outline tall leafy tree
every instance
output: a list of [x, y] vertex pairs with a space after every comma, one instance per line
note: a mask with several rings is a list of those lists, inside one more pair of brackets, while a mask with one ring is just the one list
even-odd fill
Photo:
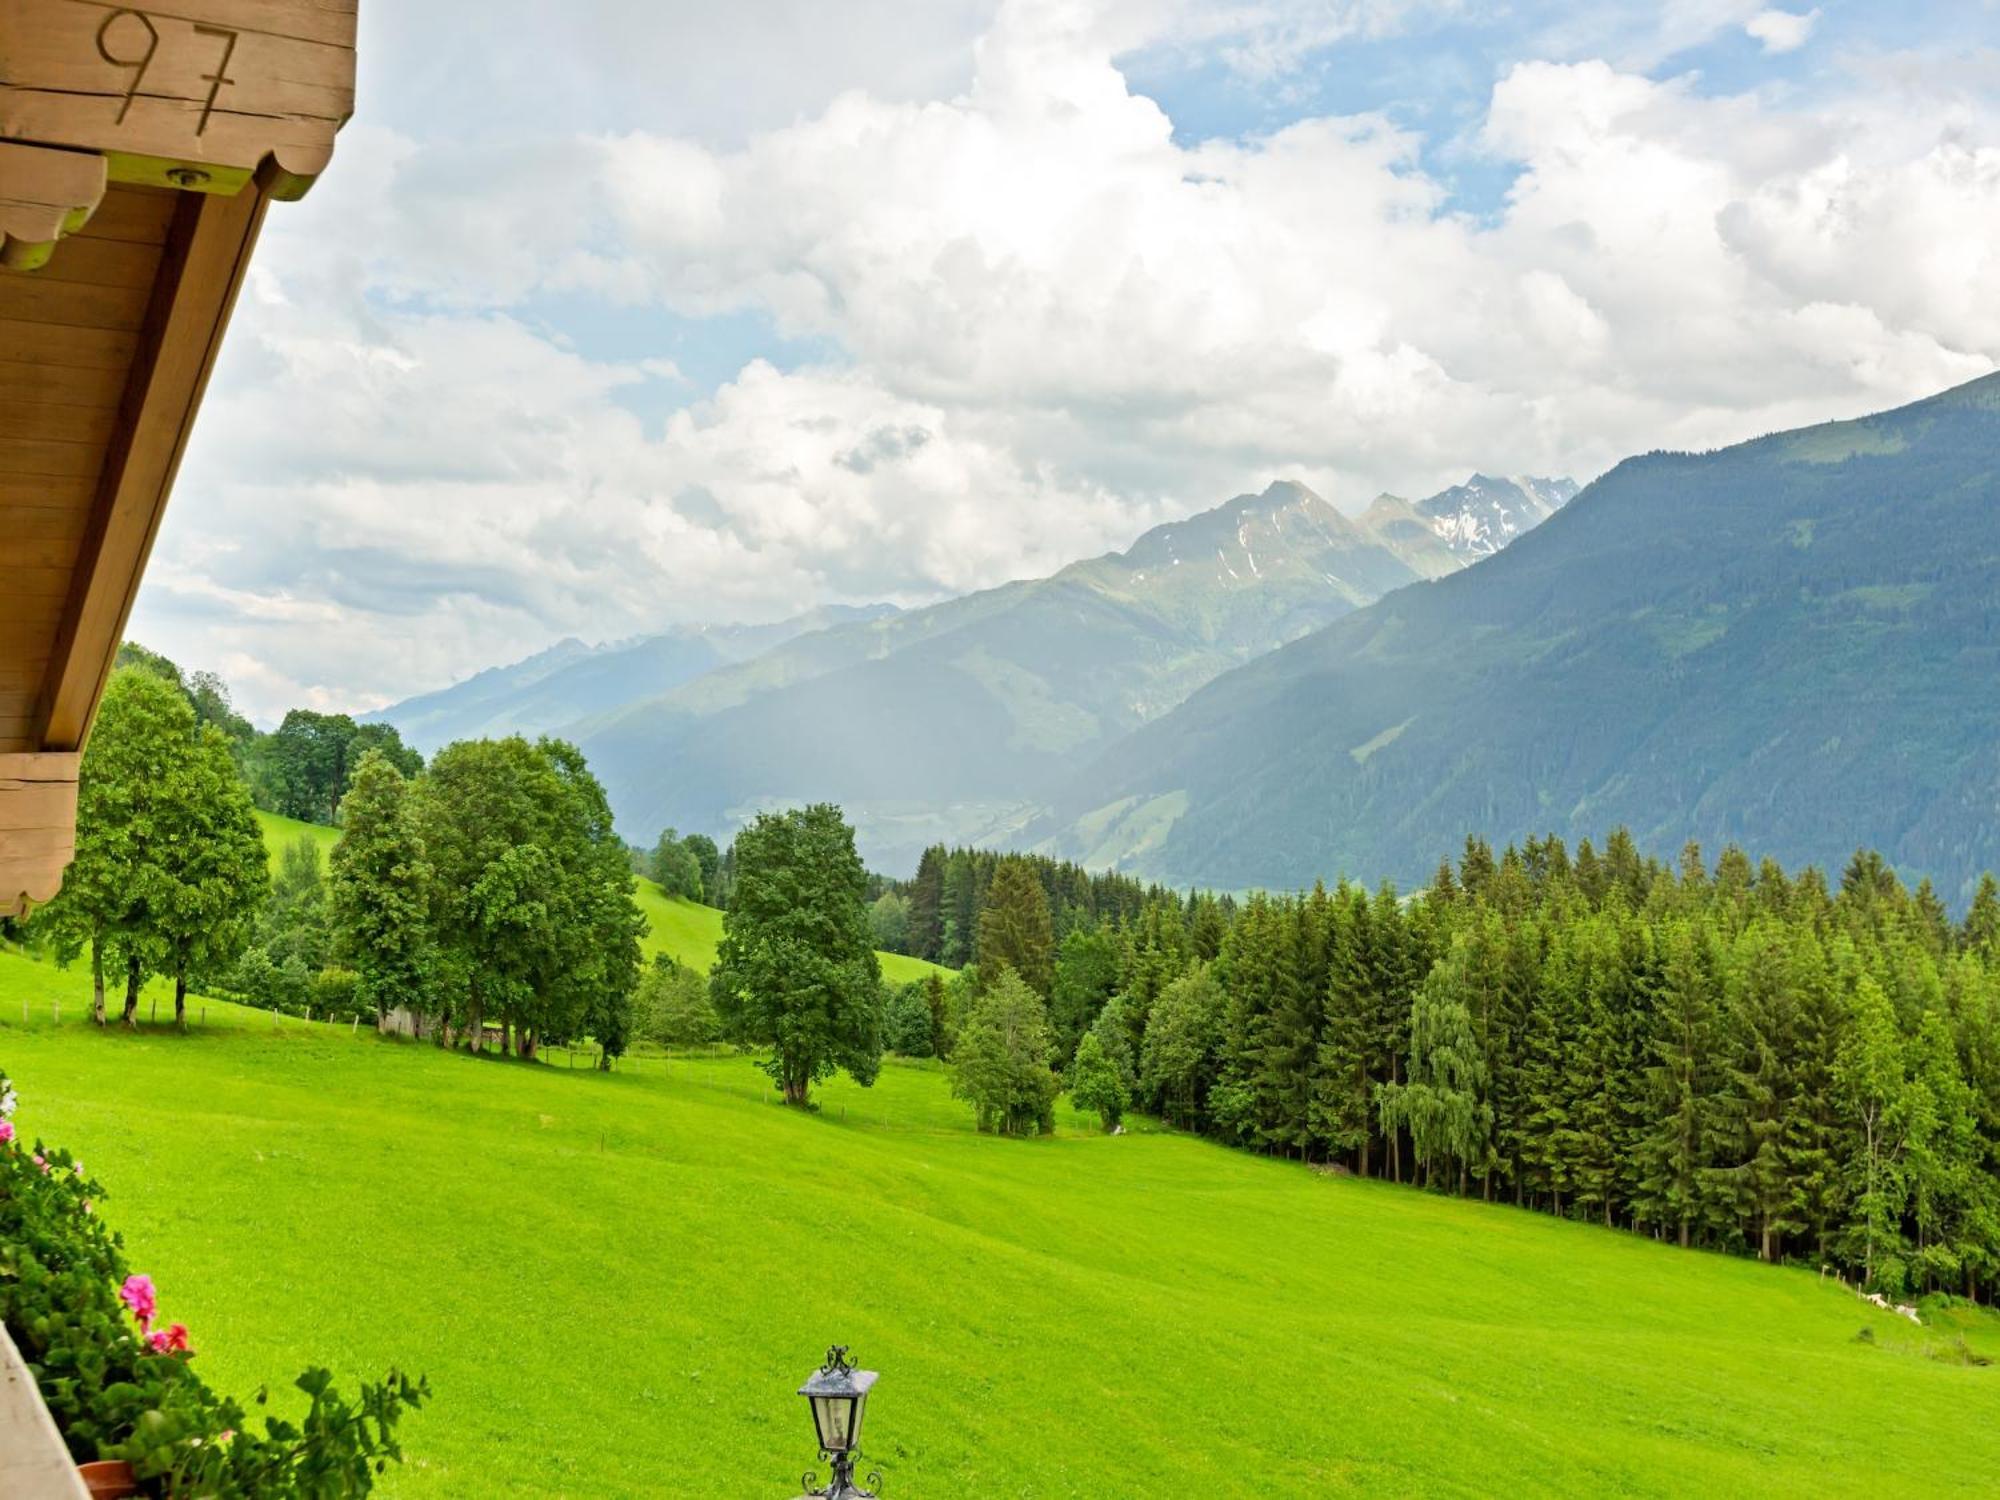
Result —
[[[268, 857], [250, 796], [225, 733], [211, 723], [181, 742], [179, 762], [157, 821], [160, 838], [149, 882], [149, 908], [163, 971], [173, 977], [175, 1021], [184, 1025], [190, 973], [218, 974], [233, 963], [248, 944], [253, 916], [269, 889]], [[130, 1021], [136, 997], [128, 994], [127, 1017]]]
[[428, 918], [431, 872], [414, 819], [410, 784], [392, 761], [378, 750], [364, 754], [342, 805], [342, 835], [331, 856], [330, 910], [339, 950], [358, 974], [361, 996], [380, 1019], [399, 1007], [419, 1016], [427, 1011], [432, 949]]
[[864, 904], [867, 880], [849, 827], [836, 806], [817, 804], [781, 813], [762, 814], [735, 839], [735, 883], [711, 982], [717, 1010], [730, 1036], [772, 1052], [762, 1066], [792, 1105], [806, 1105], [812, 1084], [843, 1068], [864, 1085], [874, 1082], [882, 1051], [880, 975]]
[[1055, 963], [1050, 1002], [1050, 1020], [1059, 1053], [1065, 1048], [1072, 1055], [1083, 1034], [1092, 1027], [1101, 1011], [1118, 989], [1120, 977], [1119, 945], [1114, 935], [1100, 926], [1074, 927], [1062, 940]]
[[1087, 1032], [1078, 1045], [1070, 1070], [1069, 1089], [1072, 1102], [1077, 1108], [1098, 1113], [1103, 1129], [1109, 1131], [1118, 1126], [1130, 1101], [1125, 1080], [1116, 1066], [1105, 1054], [1100, 1039], [1094, 1034]]
[[1921, 1103], [1910, 1085], [1893, 1009], [1886, 993], [1872, 977], [1863, 975], [1855, 988], [1849, 1024], [1835, 1063], [1834, 1079], [1853, 1136], [1848, 1165], [1857, 1216], [1847, 1229], [1850, 1246], [1858, 1249], [1865, 1281], [1901, 1289], [1904, 1245], [1901, 1226], [1905, 1195], [1904, 1156], [1913, 1125], [1920, 1121]]
[[1208, 1090], [1217, 1074], [1225, 998], [1212, 966], [1203, 964], [1169, 983], [1156, 1001], [1144, 1036], [1139, 1072], [1146, 1097], [1171, 1123], [1197, 1129], [1205, 1119]]
[[1053, 1131], [1053, 1105], [1061, 1084], [1050, 1068], [1049, 1036], [1043, 999], [1009, 966], [978, 996], [961, 1024], [953, 1052], [952, 1085], [954, 1094], [974, 1105], [980, 1130], [1007, 1134], [1024, 1134]]
[[1493, 1119], [1485, 1098], [1487, 1082], [1485, 1064], [1470, 1012], [1449, 981], [1436, 975], [1422, 987], [1412, 1005], [1411, 1042], [1406, 1083], [1382, 1086], [1377, 1098], [1385, 1129], [1408, 1128], [1416, 1161], [1429, 1182], [1434, 1182], [1439, 1168], [1457, 1168], [1461, 1191], [1468, 1167], [1484, 1162]]
[[141, 985], [162, 959], [156, 903], [161, 894], [161, 863], [176, 813], [171, 801], [185, 781], [186, 749], [194, 732], [194, 716], [177, 679], [144, 664], [115, 670], [107, 686], [79, 774], [76, 853], [60, 893], [38, 919], [38, 928], [51, 938], [58, 958], [67, 961], [87, 948], [91, 956], [95, 1018], [102, 1024], [106, 1015], [105, 970], [113, 964], [123, 969], [126, 986], [124, 1020], [133, 1024]]

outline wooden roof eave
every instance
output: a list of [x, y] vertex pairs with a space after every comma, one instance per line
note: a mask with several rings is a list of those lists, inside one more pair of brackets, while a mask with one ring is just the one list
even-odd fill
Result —
[[0, 916], [53, 896], [71, 854], [78, 763], [268, 203], [300, 197], [330, 159], [334, 135], [353, 108], [354, 0], [175, 0], [172, 14], [81, 0], [0, 0]]

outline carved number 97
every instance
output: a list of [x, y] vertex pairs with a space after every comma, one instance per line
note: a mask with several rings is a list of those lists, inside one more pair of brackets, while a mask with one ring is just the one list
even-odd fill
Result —
[[[115, 123], [123, 123], [159, 48], [160, 34], [152, 18], [139, 10], [117, 9], [108, 14], [96, 33], [96, 46], [101, 57], [113, 66], [130, 70], [131, 77], [120, 104]], [[235, 81], [226, 75], [238, 35], [237, 31], [196, 23], [192, 29], [196, 34], [221, 39], [221, 54], [214, 72], [200, 75], [209, 86], [195, 132], [198, 137], [204, 133], [221, 87]], [[129, 20], [137, 25], [120, 27], [120, 23]]]

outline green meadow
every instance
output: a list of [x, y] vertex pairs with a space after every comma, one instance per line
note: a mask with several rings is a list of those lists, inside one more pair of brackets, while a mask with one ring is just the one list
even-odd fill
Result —
[[[682, 963], [704, 972], [713, 967], [722, 935], [722, 913], [717, 909], [664, 893], [654, 881], [635, 876], [635, 899], [649, 926], [640, 946], [647, 957], [663, 951]], [[257, 815], [274, 873], [284, 848], [302, 836], [310, 838], [319, 846], [323, 864], [340, 838], [338, 829], [296, 820], [259, 810]], [[908, 983], [934, 972], [943, 974], [951, 972], [918, 958], [886, 952], [878, 954], [884, 979], [894, 983]]]
[[19, 1084], [23, 1132], [69, 1144], [105, 1182], [133, 1264], [160, 1282], [163, 1313], [190, 1326], [208, 1378], [240, 1396], [321, 1360], [349, 1383], [393, 1363], [429, 1374], [437, 1394], [405, 1429], [413, 1461], [385, 1484], [397, 1496], [790, 1496], [813, 1453], [797, 1382], [833, 1340], [882, 1371], [866, 1436], [887, 1497], [1307, 1496], [1346, 1490], [1423, 1495], [1910, 1495], [1989, 1490], [2000, 1467], [2000, 1371], [1965, 1361], [2000, 1354], [1993, 1317], [1940, 1306], [1921, 1329], [1810, 1273], [1690, 1252], [1535, 1214], [1330, 1176], [1145, 1127], [1107, 1138], [1065, 1109], [1052, 1139], [982, 1138], [935, 1068], [890, 1064], [873, 1090], [836, 1081], [810, 1116], [778, 1106], [748, 1060], [648, 1059], [613, 1072], [468, 1057], [205, 1001], [191, 1034], [98, 1032], [82, 1020], [87, 979], [0, 951], [0, 1063]]
[[302, 837], [311, 839], [318, 848], [323, 868], [340, 836], [338, 828], [307, 822], [283, 816], [257, 808], [255, 815], [261, 829], [271, 869], [276, 874], [284, 849]]

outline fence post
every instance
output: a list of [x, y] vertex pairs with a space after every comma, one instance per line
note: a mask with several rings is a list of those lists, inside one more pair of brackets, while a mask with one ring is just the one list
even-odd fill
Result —
[[154, 997], [151, 1004], [149, 1020], [153, 1023], [157, 1023], [157, 997]]

